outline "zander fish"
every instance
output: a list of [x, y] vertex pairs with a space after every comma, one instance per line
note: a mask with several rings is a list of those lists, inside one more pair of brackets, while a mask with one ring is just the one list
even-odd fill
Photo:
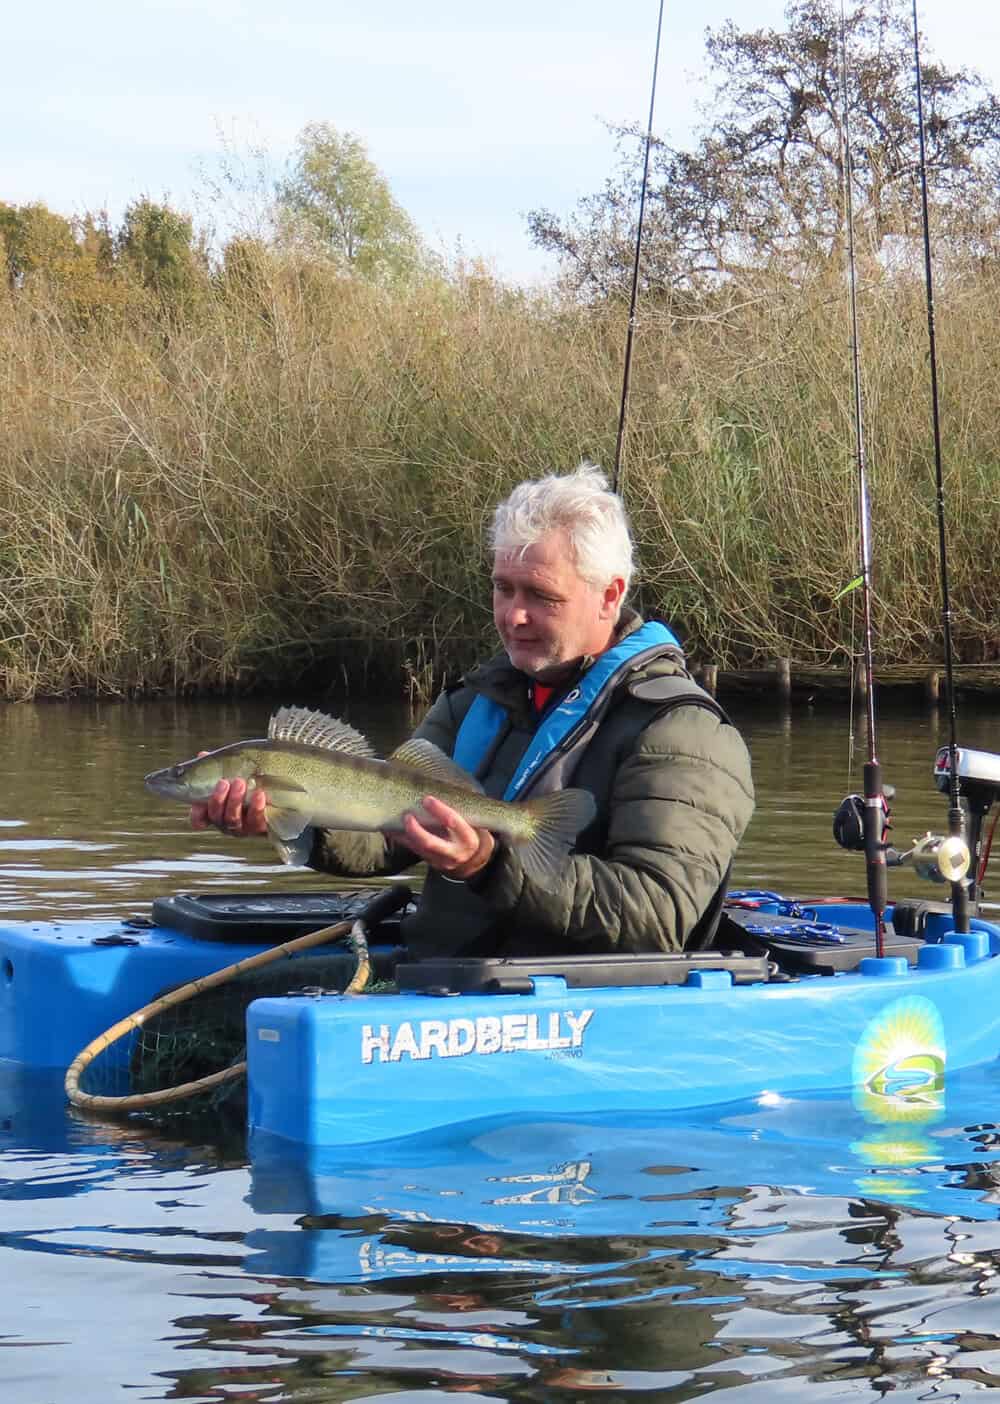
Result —
[[260, 787], [269, 799], [265, 814], [270, 835], [285, 856], [308, 827], [374, 832], [401, 831], [408, 812], [433, 828], [435, 821], [423, 810], [422, 799], [431, 794], [459, 812], [471, 824], [502, 836], [518, 848], [525, 872], [537, 880], [551, 875], [572, 848], [575, 838], [594, 816], [596, 805], [590, 792], [573, 788], [517, 803], [487, 797], [479, 782], [428, 740], [410, 738], [386, 760], [378, 759], [366, 738], [343, 721], [302, 708], [282, 708], [270, 720], [267, 738], [237, 742], [146, 775], [145, 784], [153, 793], [189, 804], [208, 799], [220, 779], [244, 778], [249, 793]]

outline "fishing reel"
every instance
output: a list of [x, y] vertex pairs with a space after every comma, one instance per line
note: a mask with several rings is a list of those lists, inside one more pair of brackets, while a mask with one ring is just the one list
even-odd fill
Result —
[[971, 865], [971, 854], [969, 846], [963, 838], [955, 835], [941, 835], [928, 832], [905, 853], [899, 855], [898, 864], [910, 862], [917, 876], [936, 883], [956, 883], [966, 878]]
[[[894, 796], [893, 788], [886, 785], [881, 801], [883, 819], [881, 845], [887, 867], [911, 866], [917, 877], [937, 883], [954, 883], [962, 881], [968, 873], [971, 863], [971, 849], [962, 837], [929, 833], [914, 841], [911, 849], [900, 851], [885, 841], [892, 822], [887, 801]], [[846, 796], [834, 815], [833, 832], [838, 845], [850, 851], [865, 852], [863, 826], [865, 800], [860, 794]]]
[[[833, 817], [833, 834], [838, 845], [848, 851], [865, 852], [864, 820], [865, 800], [861, 794], [850, 794], [844, 798]], [[892, 826], [889, 802], [895, 795], [894, 787], [886, 785], [879, 797], [882, 818], [880, 845], [887, 854], [892, 851], [886, 841], [888, 831]]]

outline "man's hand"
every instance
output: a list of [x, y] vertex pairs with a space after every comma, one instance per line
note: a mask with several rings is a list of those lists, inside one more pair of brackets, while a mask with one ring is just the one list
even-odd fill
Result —
[[242, 778], [235, 778], [231, 781], [219, 780], [209, 800], [194, 804], [190, 811], [191, 827], [199, 831], [214, 826], [233, 837], [266, 836], [268, 831], [265, 812], [267, 804], [266, 792], [254, 789], [247, 802], [247, 784]]
[[435, 821], [433, 829], [426, 826], [411, 813], [405, 816], [401, 841], [431, 867], [452, 879], [463, 880], [470, 878], [485, 867], [493, 856], [496, 846], [495, 837], [487, 830], [473, 827], [455, 810], [432, 796], [425, 796], [422, 801], [423, 810]]

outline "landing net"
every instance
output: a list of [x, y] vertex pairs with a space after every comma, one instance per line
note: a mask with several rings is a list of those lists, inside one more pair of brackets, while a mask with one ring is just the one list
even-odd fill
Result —
[[266, 950], [167, 992], [106, 1030], [77, 1056], [66, 1074], [65, 1087], [70, 1102], [83, 1109], [117, 1116], [141, 1112], [165, 1118], [196, 1120], [224, 1110], [241, 1117], [245, 1110], [245, 1012], [251, 1000], [300, 992], [309, 994], [378, 992], [391, 986], [383, 977], [373, 980], [365, 926], [367, 911], [355, 920], [345, 920]]

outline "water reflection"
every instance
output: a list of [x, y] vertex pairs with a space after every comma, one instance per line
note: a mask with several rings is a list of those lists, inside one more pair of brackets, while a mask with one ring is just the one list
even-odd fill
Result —
[[[990, 1068], [953, 1077], [937, 1114], [896, 1140], [845, 1096], [735, 1104], [720, 1113], [625, 1122], [609, 1118], [513, 1125], [486, 1121], [463, 1136], [417, 1138], [380, 1148], [377, 1164], [364, 1153], [274, 1154], [275, 1147], [255, 1146], [251, 1167], [216, 1147], [180, 1144], [142, 1127], [111, 1128], [63, 1111], [41, 1086], [6, 1088], [6, 1129], [0, 1136], [1, 1249], [19, 1292], [5, 1307], [5, 1340], [19, 1345], [18, 1376], [4, 1401], [97, 1399], [115, 1385], [142, 1389], [143, 1396], [303, 1400], [460, 1391], [509, 1400], [584, 1397], [592, 1390], [706, 1393], [752, 1401], [761, 1389], [842, 1391], [848, 1381], [874, 1393], [1000, 1382], [1000, 1334], [997, 1128], [972, 1119], [997, 1098], [998, 1071]], [[107, 1345], [80, 1393], [70, 1362], [96, 1334]], [[38, 1381], [56, 1378], [63, 1387], [39, 1396]]]

